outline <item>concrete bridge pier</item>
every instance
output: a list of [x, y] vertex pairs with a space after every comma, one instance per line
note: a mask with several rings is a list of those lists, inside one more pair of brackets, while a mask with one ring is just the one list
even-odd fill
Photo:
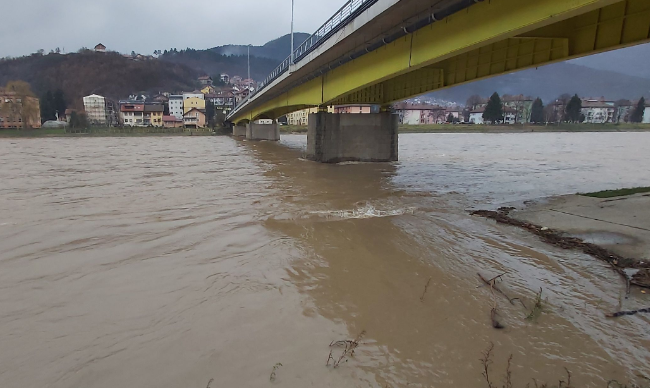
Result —
[[247, 124], [246, 131], [246, 139], [251, 140], [255, 140], [280, 141], [280, 135], [278, 123], [276, 122], [270, 124], [265, 124], [251, 123]]
[[335, 163], [347, 161], [381, 162], [398, 161], [398, 116], [389, 112], [384, 112], [373, 114], [334, 114], [323, 112], [310, 114], [309, 119], [307, 146], [307, 157], [312, 160], [325, 163]]
[[245, 137], [246, 135], [246, 126], [235, 125], [233, 128], [233, 136], [241, 137]]

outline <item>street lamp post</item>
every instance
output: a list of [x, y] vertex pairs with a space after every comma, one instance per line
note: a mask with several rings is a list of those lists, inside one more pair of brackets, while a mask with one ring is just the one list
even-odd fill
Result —
[[290, 63], [293, 64], [294, 62], [294, 4], [295, 0], [292, 0], [291, 24], [291, 44]]
[[250, 43], [247, 47], [248, 49], [248, 56], [247, 54], [248, 60], [248, 78], [249, 80], [251, 76], [250, 73], [250, 45], [251, 47]]

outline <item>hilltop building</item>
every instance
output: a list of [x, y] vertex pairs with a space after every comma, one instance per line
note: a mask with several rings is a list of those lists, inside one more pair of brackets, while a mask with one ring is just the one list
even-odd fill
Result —
[[100, 43], [94, 47], [94, 51], [97, 52], [103, 53], [106, 52], [106, 46]]

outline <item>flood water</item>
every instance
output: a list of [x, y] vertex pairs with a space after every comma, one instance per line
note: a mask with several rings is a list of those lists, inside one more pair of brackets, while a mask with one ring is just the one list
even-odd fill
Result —
[[[492, 381], [501, 387], [509, 355], [514, 385], [521, 388], [534, 379], [556, 384], [570, 369], [575, 387], [605, 387], [608, 380], [638, 381], [638, 374], [650, 376], [650, 318], [642, 315], [606, 320], [606, 312], [649, 307], [650, 298], [637, 290], [625, 301], [622, 280], [605, 265], [586, 255], [549, 246], [522, 231], [468, 215], [467, 210], [559, 194], [650, 184], [650, 133], [552, 134], [442, 134], [400, 135], [399, 163], [324, 165], [301, 160], [305, 136], [284, 136], [280, 143], [238, 141], [222, 137], [0, 139], [0, 387], [98, 387], [206, 387], [212, 378], [211, 387], [484, 387], [480, 354], [493, 342]], [[499, 288], [532, 308], [537, 290], [543, 289], [542, 314], [527, 321], [528, 310], [481, 286], [477, 271], [489, 278], [506, 272]], [[356, 351], [336, 368], [326, 366], [331, 341], [355, 338], [365, 332]], [[489, 314], [496, 300], [502, 330], [493, 329]], [[333, 348], [337, 360], [342, 349]]]

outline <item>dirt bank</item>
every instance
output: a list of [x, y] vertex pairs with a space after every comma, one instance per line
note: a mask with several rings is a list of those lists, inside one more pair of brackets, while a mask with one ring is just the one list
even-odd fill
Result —
[[650, 194], [638, 194], [628, 196], [604, 199], [577, 195], [562, 196], [530, 203], [524, 209], [502, 208], [496, 211], [479, 210], [472, 214], [494, 219], [498, 222], [523, 228], [539, 236], [543, 241], [565, 249], [578, 249], [608, 263], [632, 284], [644, 287], [650, 287]]

